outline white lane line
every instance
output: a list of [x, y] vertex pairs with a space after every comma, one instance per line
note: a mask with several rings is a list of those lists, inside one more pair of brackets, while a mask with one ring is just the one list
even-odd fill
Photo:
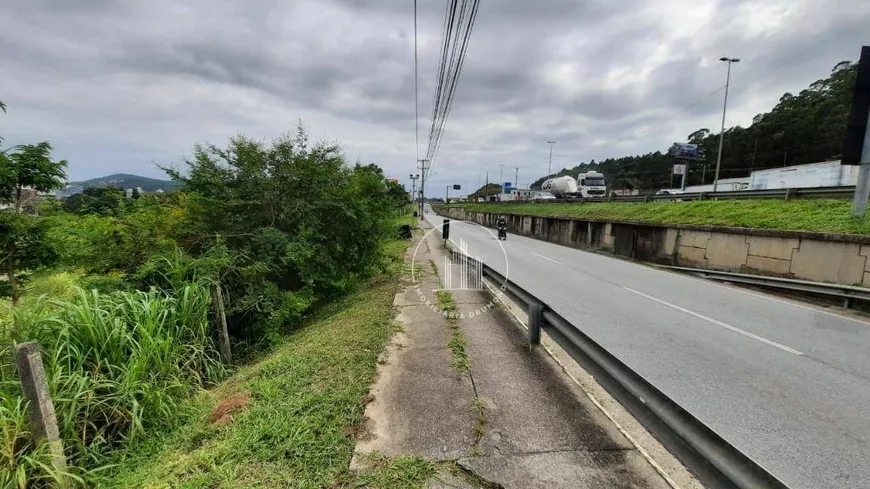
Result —
[[558, 261], [545, 256], [539, 254], [534, 252], [530, 252], [530, 254], [532, 254], [541, 258], [552, 262], [561, 265], [562, 263]]
[[625, 290], [641, 296], [653, 301], [680, 311], [729, 330], [759, 341], [796, 355], [803, 355], [803, 353], [795, 349], [733, 326], [676, 305], [646, 294], [627, 287], [623, 287]]
[[678, 276], [695, 280], [701, 281], [707, 284], [727, 290], [736, 292], [780, 303], [786, 305], [795, 307], [841, 319], [844, 319], [865, 325], [870, 327], [870, 322], [862, 319], [853, 317], [840, 313], [824, 310], [820, 308], [798, 303], [794, 301], [782, 299], [768, 294], [754, 292], [743, 288], [738, 285], [727, 285], [710, 280], [694, 276], [675, 273]]

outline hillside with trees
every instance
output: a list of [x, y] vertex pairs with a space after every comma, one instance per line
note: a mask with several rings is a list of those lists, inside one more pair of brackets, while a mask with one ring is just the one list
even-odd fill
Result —
[[[827, 78], [818, 80], [796, 94], [784, 93], [774, 108], [768, 112], [756, 115], [748, 128], [734, 126], [725, 130], [720, 179], [747, 176], [754, 170], [826, 161], [839, 159], [851, 104], [852, 91], [857, 73], [857, 63], [843, 61], [836, 65]], [[665, 150], [639, 155], [585, 162], [574, 167], [561, 170], [557, 175], [572, 175], [587, 171], [598, 171], [604, 174], [609, 188], [652, 190], [670, 187], [673, 158], [667, 155]], [[712, 184], [720, 135], [707, 128], [700, 128], [687, 136], [687, 141], [701, 146], [706, 152], [706, 162], [690, 164], [687, 185]], [[533, 188], [538, 188], [547, 177], [543, 176], [533, 183]]]

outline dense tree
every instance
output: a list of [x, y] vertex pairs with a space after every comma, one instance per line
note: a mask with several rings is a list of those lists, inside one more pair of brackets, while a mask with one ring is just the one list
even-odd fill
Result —
[[[284, 137], [269, 145], [242, 137], [233, 138], [226, 149], [212, 145], [197, 146], [184, 174], [177, 170], [167, 169], [173, 179], [184, 183], [184, 192], [189, 195], [185, 215], [189, 217], [180, 240], [186, 250], [196, 256], [221, 255], [214, 248], [225, 249], [230, 256], [227, 269], [219, 271], [223, 286], [232, 300], [228, 308], [232, 333], [260, 339], [275, 339], [282, 328], [290, 326], [317, 300], [352, 287], [361, 276], [368, 275], [380, 261], [380, 243], [389, 231], [388, 225], [397, 208], [398, 201], [377, 165], [347, 165], [336, 146], [319, 144], [309, 148], [306, 133], [301, 128], [294, 138]], [[402, 206], [407, 199], [402, 191]]]
[[77, 214], [94, 214], [106, 216], [118, 214], [124, 194], [124, 190], [114, 187], [88, 187], [81, 192], [66, 198], [63, 202], [63, 209], [69, 212]]
[[[857, 69], [857, 63], [844, 61], [835, 65], [829, 77], [814, 82], [797, 94], [785, 93], [774, 108], [766, 113], [756, 115], [748, 128], [737, 126], [725, 129], [720, 178], [748, 176], [751, 171], [769, 168], [833, 160], [840, 157]], [[642, 155], [608, 159], [598, 162], [585, 163], [560, 171], [558, 175], [573, 175], [592, 170], [603, 172], [611, 188], [634, 188], [653, 190], [671, 185], [671, 171], [674, 160], [660, 151]], [[702, 127], [687, 136], [687, 142], [701, 145], [707, 156], [707, 162], [690, 164], [688, 184], [712, 183], [720, 135]], [[539, 187], [546, 177], [541, 177], [533, 186]]]
[[56, 254], [45, 238], [46, 227], [44, 220], [24, 214], [0, 211], [0, 269], [6, 275], [8, 290], [4, 291], [3, 295], [11, 296], [13, 305], [17, 304], [20, 293], [20, 282], [19, 275], [22, 270], [33, 269], [49, 265], [56, 259]]
[[28, 198], [28, 188], [32, 192], [47, 192], [63, 186], [66, 179], [65, 169], [67, 165], [66, 160], [52, 161], [51, 156], [52, 147], [47, 141], [33, 145], [29, 144], [16, 147], [13, 151], [7, 154], [0, 153], [0, 198], [0, 202], [10, 202], [16, 212], [20, 212], [24, 199]]

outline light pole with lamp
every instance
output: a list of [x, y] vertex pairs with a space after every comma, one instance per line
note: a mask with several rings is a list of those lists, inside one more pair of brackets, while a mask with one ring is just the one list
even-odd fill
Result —
[[725, 119], [730, 81], [730, 76], [731, 64], [739, 62], [739, 58], [722, 57], [719, 61], [728, 62], [725, 90], [725, 95], [724, 99], [722, 120], [720, 133], [720, 137], [714, 181], [713, 193], [717, 192], [721, 161], [724, 138], [724, 131]]
[[416, 202], [417, 197], [416, 192], [416, 181], [419, 177], [421, 175], [417, 174], [410, 174], [410, 178], [412, 182], [412, 201]]
[[552, 175], [552, 168], [551, 170], [552, 164], [552, 156], [553, 146], [556, 142], [557, 141], [550, 140], [546, 142], [550, 145], [549, 154], [548, 177]]

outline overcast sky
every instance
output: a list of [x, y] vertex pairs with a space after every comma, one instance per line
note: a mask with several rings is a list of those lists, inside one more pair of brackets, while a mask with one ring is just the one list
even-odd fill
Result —
[[[8, 115], [0, 114], [0, 132], [6, 145], [50, 140], [58, 158], [68, 159], [71, 180], [122, 172], [163, 178], [155, 164], [179, 164], [198, 142], [222, 143], [237, 133], [266, 140], [293, 129], [301, 118], [314, 138], [339, 142], [350, 161], [374, 162], [409, 186], [416, 156], [414, 134], [413, 4], [411, 0], [152, 0], [3, 0], [0, 4], [0, 99], [8, 105]], [[727, 124], [749, 125], [753, 116], [772, 107], [784, 91], [796, 91], [827, 75], [836, 62], [858, 58], [861, 45], [870, 43], [870, 2], [855, 0], [482, 0], [464, 68], [427, 195], [442, 196], [446, 183], [476, 186], [487, 170], [495, 182], [504, 163], [504, 180], [512, 181], [517, 166], [521, 185], [547, 173], [548, 139], [555, 139], [553, 169], [573, 166], [583, 161], [663, 150], [702, 126], [719, 130], [723, 92], [725, 68], [721, 55], [742, 58], [733, 70]], [[420, 138], [426, 141], [446, 0], [419, 0]]]

